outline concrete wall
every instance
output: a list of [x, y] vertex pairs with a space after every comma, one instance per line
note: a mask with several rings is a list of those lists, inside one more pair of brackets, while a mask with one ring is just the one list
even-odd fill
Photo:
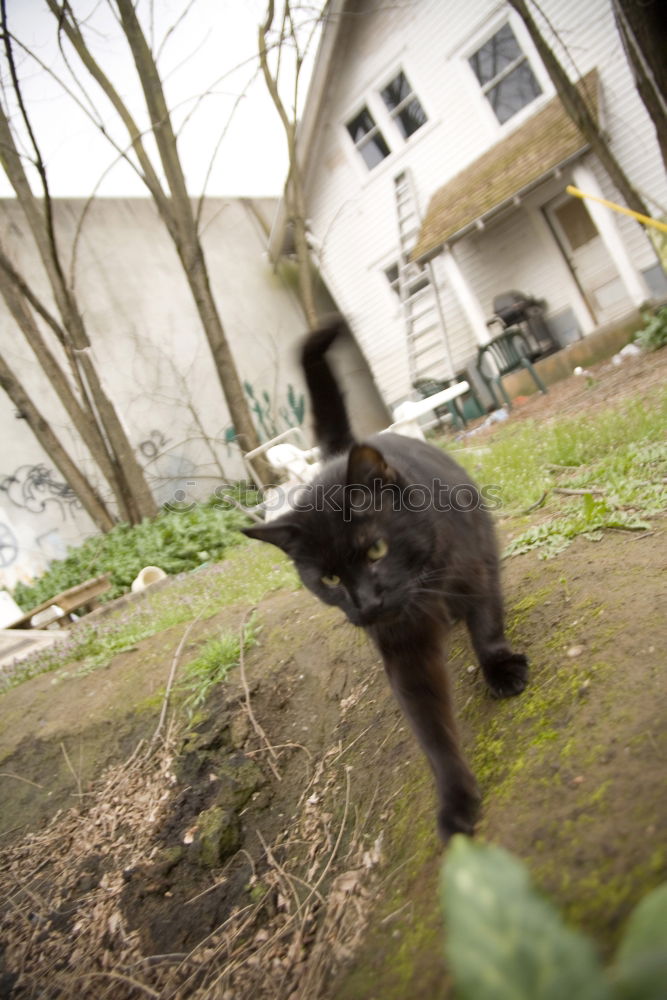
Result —
[[[84, 214], [85, 202], [76, 200], [55, 201], [56, 232], [66, 268], [74, 275], [78, 301], [85, 318], [98, 371], [124, 423], [159, 503], [184, 494], [191, 500], [209, 496], [222, 481], [244, 477], [244, 469], [232, 437], [231, 422], [192, 298], [174, 249], [151, 201], [142, 199], [96, 200]], [[266, 232], [276, 204], [271, 200], [211, 199], [206, 204], [201, 226], [212, 286], [260, 436], [264, 441], [290, 426], [301, 426], [308, 443], [310, 422], [296, 348], [306, 328], [294, 291], [274, 273], [265, 252]], [[12, 586], [16, 579], [31, 576], [95, 529], [87, 515], [4, 394], [0, 396], [0, 586]], [[45, 379], [38, 362], [0, 301], [0, 350], [80, 466], [96, 481], [95, 466]], [[352, 340], [338, 348], [339, 366], [362, 434], [386, 426], [385, 411], [358, 347]], [[0, 228], [4, 249], [51, 309], [53, 305], [46, 280], [18, 205], [12, 200], [0, 201]], [[43, 332], [55, 354], [63, 356], [50, 330]]]
[[[392, 404], [411, 394], [402, 312], [383, 271], [399, 257], [394, 177], [408, 166], [412, 173], [422, 214], [432, 194], [554, 97], [553, 86], [518, 17], [507, 5], [491, 0], [471, 0], [465, 3], [419, 0], [406, 4], [387, 4], [382, 0], [358, 0], [345, 19], [318, 125], [308, 157], [308, 207], [321, 270], [342, 311], [346, 314], [385, 397]], [[632, 180], [656, 211], [667, 202], [667, 183], [652, 124], [638, 95], [616, 30], [610, 0], [544, 0], [541, 25], [573, 79], [597, 66], [601, 83], [605, 120], [613, 150]], [[514, 287], [546, 299], [554, 313], [586, 311], [576, 286], [540, 212], [543, 204], [566, 187], [568, 176], [551, 183], [487, 229], [454, 245], [454, 256], [484, 316], [491, 316], [493, 296]], [[508, 19], [541, 85], [543, 94], [503, 125], [497, 123], [468, 64], [468, 56]], [[402, 68], [429, 118], [406, 142], [388, 119], [379, 91]], [[475, 354], [478, 341], [446, 277], [441, 258], [435, 258], [446, 328], [456, 368]], [[390, 155], [369, 172], [344, 126], [365, 105], [371, 110], [390, 148]], [[640, 273], [654, 267], [657, 258], [643, 229], [629, 218], [613, 218], [635, 269]], [[620, 199], [601, 167], [587, 158], [605, 197]]]

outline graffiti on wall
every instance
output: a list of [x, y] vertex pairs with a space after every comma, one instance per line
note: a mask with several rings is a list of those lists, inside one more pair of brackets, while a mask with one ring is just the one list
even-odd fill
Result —
[[297, 394], [292, 384], [288, 384], [285, 404], [273, 405], [267, 389], [257, 393], [250, 382], [244, 381], [244, 388], [250, 402], [250, 407], [255, 416], [260, 434], [266, 440], [276, 437], [280, 432], [292, 427], [302, 427], [305, 413], [305, 398], [303, 393]]
[[156, 458], [166, 447], [170, 441], [160, 430], [154, 429], [149, 432], [147, 438], [141, 441], [138, 447], [143, 457], [149, 460]]
[[15, 534], [8, 525], [0, 522], [0, 569], [7, 568], [15, 562], [18, 554], [18, 543]]
[[4, 492], [15, 507], [40, 515], [55, 504], [63, 519], [82, 509], [82, 504], [73, 489], [66, 482], [55, 479], [55, 473], [42, 463], [33, 465], [24, 465], [17, 468], [14, 473], [0, 478], [0, 492]]

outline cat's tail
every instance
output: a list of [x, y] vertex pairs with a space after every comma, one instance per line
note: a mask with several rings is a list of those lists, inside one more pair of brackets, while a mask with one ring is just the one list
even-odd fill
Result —
[[311, 332], [304, 341], [301, 353], [301, 361], [310, 397], [314, 420], [314, 429], [317, 443], [325, 459], [348, 450], [354, 443], [344, 399], [326, 356], [327, 351], [337, 336], [346, 329], [344, 321], [340, 317], [336, 317], [323, 326]]

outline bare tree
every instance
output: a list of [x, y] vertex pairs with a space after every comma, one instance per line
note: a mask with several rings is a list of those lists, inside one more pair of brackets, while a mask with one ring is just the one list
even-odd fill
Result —
[[60, 317], [60, 323], [54, 319], [23, 277], [15, 269], [4, 252], [0, 250], [0, 289], [15, 319], [30, 341], [38, 359], [48, 373], [56, 378], [54, 386], [71, 416], [73, 412], [72, 401], [78, 403], [62, 370], [51, 353], [38, 343], [40, 334], [30, 310], [35, 309], [57, 335], [66, 354], [81, 400], [77, 413], [82, 418], [75, 423], [113, 491], [122, 515], [133, 523], [157, 513], [157, 507], [137, 459], [116, 411], [105, 391], [91, 357], [89, 336], [75, 297], [65, 278], [58, 244], [46, 169], [24, 102], [14, 61], [11, 36], [7, 26], [6, 0], [1, 0], [0, 10], [5, 56], [17, 103], [29, 140], [42, 191], [41, 200], [32, 192], [6, 111], [0, 104], [0, 160], [21, 208], [46, 274]]
[[114, 525], [114, 521], [102, 499], [86, 477], [84, 476], [61, 443], [49, 424], [32, 401], [22, 384], [5, 360], [0, 355], [0, 387], [5, 391], [16, 407], [18, 415], [25, 419], [44, 450], [51, 458], [69, 485], [74, 491], [92, 520], [101, 531], [108, 532]]
[[[299, 292], [305, 316], [310, 327], [316, 326], [318, 318], [316, 309], [307, 228], [304, 184], [298, 149], [298, 105], [299, 85], [305, 57], [319, 23], [320, 18], [310, 19], [310, 25], [297, 25], [294, 5], [285, 0], [279, 27], [274, 29], [275, 11], [274, 0], [268, 0], [266, 18], [258, 29], [258, 47], [260, 64], [266, 85], [285, 131], [288, 153], [289, 170], [284, 195], [288, 223], [292, 226], [298, 273]], [[280, 88], [280, 76], [288, 49], [292, 55], [293, 84], [291, 105], [282, 99]], [[270, 63], [271, 51], [275, 56], [273, 67]]]
[[[141, 371], [150, 375], [150, 382], [147, 378], [138, 387], [142, 399], [149, 400], [157, 405], [166, 406], [173, 417], [173, 425], [178, 426], [184, 436], [159, 447], [153, 455], [147, 456], [146, 473], [156, 479], [151, 466], [169, 453], [178, 452], [186, 445], [192, 445], [208, 454], [209, 458], [202, 466], [212, 471], [210, 475], [201, 471], [201, 465], [194, 475], [199, 479], [205, 478], [215, 480], [218, 484], [229, 486], [230, 480], [222, 464], [219, 453], [220, 442], [225, 441], [229, 447], [224, 429], [220, 428], [213, 433], [205, 426], [201, 406], [196, 393], [195, 365], [200, 359], [200, 350], [196, 351], [189, 365], [184, 368], [179, 367], [170, 354], [157, 345], [135, 337], [135, 349], [141, 360]], [[165, 478], [158, 477], [162, 484]]]
[[[178, 146], [157, 65], [131, 0], [115, 0], [115, 6], [125, 38], [129, 47], [143, 95], [157, 149], [158, 163], [154, 163], [147, 149], [142, 132], [126, 104], [94, 55], [68, 1], [47, 0], [48, 7], [56, 18], [59, 32], [64, 35], [81, 62], [114, 109], [127, 133], [130, 149], [136, 160], [129, 160], [150, 193], [177, 251], [208, 341], [219, 380], [236, 432], [239, 445], [243, 451], [253, 450], [260, 443], [213, 294], [192, 201], [188, 193], [178, 150]], [[253, 463], [259, 478], [267, 484], [272, 479], [271, 467], [261, 455]], [[166, 180], [166, 187], [160, 179], [160, 169]]]
[[569, 78], [565, 70], [542, 34], [528, 7], [527, 0], [507, 0], [517, 12], [523, 21], [553, 83], [567, 113], [585, 138], [605, 169], [627, 206], [634, 211], [647, 216], [652, 214], [643, 199], [634, 187], [613, 153], [608, 142], [584, 98], [575, 85]]
[[132, 517], [126, 494], [117, 480], [115, 469], [93, 411], [80, 403], [64, 370], [47, 343], [36, 321], [34, 312], [38, 313], [55, 332], [61, 345], [68, 343], [65, 331], [34, 294], [10, 262], [4, 251], [0, 246], [0, 292], [10, 313], [27, 341], [49, 382], [107, 482], [117, 502], [120, 515], [123, 519], [131, 521]]
[[664, 165], [667, 170], [667, 21], [663, 4], [658, 0], [613, 0], [613, 8], [619, 32], [635, 78], [636, 87], [653, 122]]

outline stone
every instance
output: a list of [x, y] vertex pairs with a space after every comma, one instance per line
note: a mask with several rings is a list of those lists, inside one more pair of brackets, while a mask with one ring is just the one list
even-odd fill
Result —
[[200, 861], [203, 866], [209, 868], [217, 868], [229, 857], [237, 851], [242, 843], [242, 829], [240, 819], [236, 812], [217, 806], [213, 806], [199, 814], [197, 825], [197, 836], [194, 843]]
[[216, 795], [216, 803], [224, 809], [239, 811], [245, 806], [255, 792], [264, 784], [266, 780], [261, 769], [252, 759], [241, 753], [237, 753], [217, 762], [216, 773], [220, 783], [219, 789]]
[[230, 726], [230, 741], [233, 747], [239, 748], [243, 747], [250, 733], [250, 722], [246, 711], [240, 711], [232, 718]]

